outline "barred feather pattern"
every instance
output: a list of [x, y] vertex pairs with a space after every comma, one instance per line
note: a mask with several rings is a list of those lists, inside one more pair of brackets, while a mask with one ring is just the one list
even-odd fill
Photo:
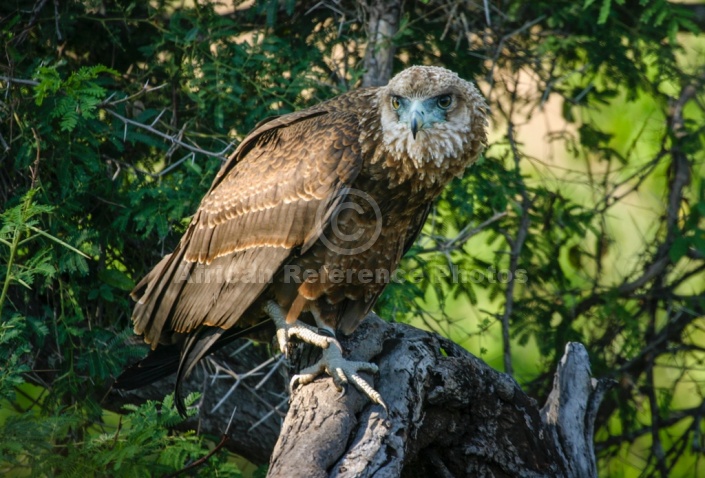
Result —
[[[433, 200], [447, 183], [475, 161], [486, 144], [487, 106], [475, 86], [442, 67], [412, 67], [398, 74], [386, 87], [359, 89], [305, 110], [262, 122], [240, 145], [220, 170], [179, 244], [137, 285], [132, 294], [137, 302], [132, 316], [135, 333], [143, 335], [152, 348], [211, 326], [224, 329], [249, 327], [266, 319], [260, 308], [265, 300], [274, 299], [286, 310], [296, 302], [303, 305], [287, 320], [310, 317], [307, 313], [315, 310], [328, 325], [345, 333], [352, 332], [374, 304], [387, 283], [378, 281], [334, 280], [334, 271], [385, 270], [391, 274], [423, 225]], [[443, 122], [412, 136], [409, 126], [399, 121], [390, 103], [392, 97], [427, 98], [450, 93], [455, 99]], [[319, 272], [315, 279], [283, 273], [286, 266]], [[249, 281], [241, 280], [242, 271], [255, 271], [259, 276]], [[190, 350], [188, 356], [201, 358], [206, 350]]]

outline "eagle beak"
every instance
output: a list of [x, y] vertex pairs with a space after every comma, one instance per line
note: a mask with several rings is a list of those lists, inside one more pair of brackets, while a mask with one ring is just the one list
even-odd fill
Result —
[[409, 124], [414, 140], [416, 139], [417, 133], [423, 126], [425, 122], [423, 109], [423, 105], [418, 102], [414, 101], [411, 105], [409, 112], [410, 118]]
[[415, 141], [417, 133], [420, 127], [423, 123], [423, 120], [420, 115], [421, 114], [415, 113], [412, 117], [410, 124], [412, 135]]

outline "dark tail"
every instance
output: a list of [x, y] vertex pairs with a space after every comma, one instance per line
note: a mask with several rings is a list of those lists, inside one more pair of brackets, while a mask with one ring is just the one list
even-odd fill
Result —
[[256, 325], [245, 329], [231, 329], [225, 330], [215, 327], [203, 327], [189, 335], [183, 344], [163, 345], [158, 347], [142, 360], [132, 365], [123, 371], [113, 385], [114, 389], [131, 390], [145, 386], [178, 372], [175, 388], [175, 405], [181, 416], [186, 417], [186, 410], [181, 391], [181, 384], [188, 376], [200, 359], [214, 352], [240, 338], [246, 336], [254, 335], [271, 325], [268, 319]]
[[193, 334], [189, 335], [182, 349], [178, 367], [174, 396], [174, 401], [177, 409], [180, 415], [185, 418], [187, 417], [186, 408], [183, 398], [181, 388], [182, 383], [188, 377], [195, 366], [200, 360], [208, 354], [214, 351], [216, 342], [222, 338], [224, 330], [216, 327], [204, 327]]
[[120, 374], [113, 385], [114, 389], [129, 390], [140, 388], [177, 372], [179, 366], [180, 352], [183, 344], [168, 345], [160, 346], [155, 350], [150, 352], [148, 356], [136, 363], [131, 365]]

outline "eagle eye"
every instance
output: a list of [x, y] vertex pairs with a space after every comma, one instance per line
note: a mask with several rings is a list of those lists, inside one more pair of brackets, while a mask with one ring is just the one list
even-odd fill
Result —
[[394, 110], [398, 110], [400, 108], [401, 104], [399, 97], [395, 96], [392, 96], [391, 101], [391, 105]]
[[444, 109], [448, 109], [451, 105], [452, 103], [452, 99], [451, 95], [445, 94], [447, 95], [442, 95], [437, 98], [437, 104], [440, 108]]

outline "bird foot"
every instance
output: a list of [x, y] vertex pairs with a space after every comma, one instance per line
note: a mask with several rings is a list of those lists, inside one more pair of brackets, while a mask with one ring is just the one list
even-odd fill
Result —
[[303, 369], [291, 379], [290, 386], [291, 391], [299, 384], [305, 385], [314, 381], [316, 377], [324, 373], [328, 374], [332, 379], [337, 389], [342, 392], [341, 397], [345, 395], [345, 387], [351, 382], [356, 388], [373, 402], [382, 406], [386, 413], [387, 407], [379, 393], [365, 380], [360, 376], [358, 372], [368, 372], [374, 374], [378, 373], [378, 368], [374, 363], [351, 361], [343, 359], [341, 349], [337, 347], [328, 347], [323, 350], [322, 358], [315, 364]]
[[271, 317], [275, 324], [276, 328], [276, 337], [281, 352], [288, 357], [289, 340], [293, 337], [297, 337], [302, 341], [327, 350], [331, 344], [342, 351], [342, 347], [335, 337], [329, 335], [323, 331], [298, 320], [291, 324], [287, 323], [282, 309], [275, 302], [271, 301], [265, 305], [265, 312]]

